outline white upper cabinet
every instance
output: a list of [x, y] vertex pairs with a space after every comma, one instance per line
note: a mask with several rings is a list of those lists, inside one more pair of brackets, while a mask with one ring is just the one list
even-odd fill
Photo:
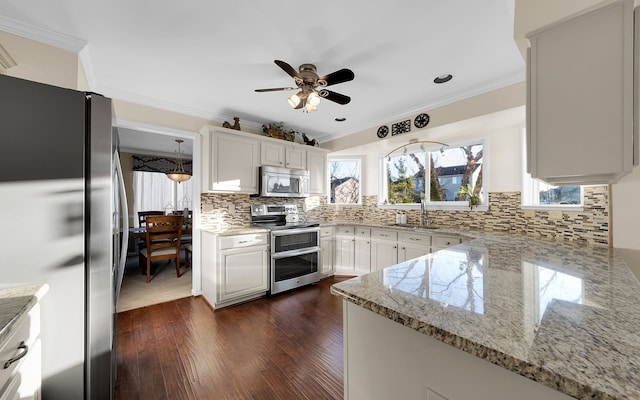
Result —
[[306, 169], [310, 172], [310, 194], [323, 195], [327, 195], [327, 152], [322, 150], [309, 149], [307, 155], [307, 165]]
[[326, 195], [327, 169], [327, 156], [328, 150], [271, 138], [266, 138], [259, 135], [219, 127], [205, 126], [199, 131], [202, 135], [202, 183], [203, 191], [215, 192], [256, 194], [259, 190], [258, 171], [259, 166], [264, 165], [295, 169], [308, 170], [310, 174], [310, 194], [319, 195]]
[[279, 167], [306, 170], [307, 166], [307, 151], [302, 145], [296, 145], [263, 141], [261, 144], [261, 165], [267, 165]]
[[203, 187], [208, 191], [241, 193], [254, 194], [258, 192], [259, 141], [249, 136], [231, 133], [225, 128], [205, 128], [203, 130]]
[[632, 170], [638, 162], [637, 130], [634, 126], [634, 92], [637, 84], [634, 80], [634, 19], [633, 0], [617, 0], [607, 2], [595, 9], [590, 9], [529, 33], [527, 37], [530, 43], [527, 64], [527, 167], [532, 176], [552, 184], [595, 184], [612, 183]]

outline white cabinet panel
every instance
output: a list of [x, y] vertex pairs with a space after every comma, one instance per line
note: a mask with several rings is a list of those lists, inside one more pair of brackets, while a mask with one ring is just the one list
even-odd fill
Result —
[[526, 35], [530, 42], [527, 67], [527, 133], [528, 169], [532, 176], [553, 184], [593, 184], [612, 183], [632, 170], [637, 163], [637, 126], [634, 130], [634, 61], [633, 0], [623, 0], [608, 3], [604, 6], [544, 27]]
[[241, 136], [219, 131], [212, 131], [210, 139], [210, 150], [207, 158], [209, 166], [209, 181], [205, 183], [209, 191], [220, 192], [230, 192], [254, 194], [258, 192], [259, 141], [249, 137]]
[[336, 228], [335, 245], [335, 273], [339, 275], [355, 275], [355, 245], [354, 232], [355, 228], [352, 226], [344, 227], [346, 226], [339, 226]]
[[261, 142], [260, 157], [260, 164], [286, 168], [299, 169], [307, 170], [307, 152], [303, 145], [263, 141]]
[[269, 288], [269, 281], [268, 276], [269, 266], [268, 233], [245, 234], [228, 236], [221, 236], [206, 231], [202, 232], [202, 292], [205, 299], [215, 308], [219, 308], [265, 295]]
[[321, 274], [323, 277], [333, 275], [334, 271], [334, 237], [325, 237], [320, 239], [321, 245]]
[[222, 302], [257, 292], [266, 292], [269, 286], [268, 275], [268, 253], [266, 248], [262, 246], [258, 246], [258, 248], [247, 248], [221, 251], [220, 260], [220, 287], [219, 300]]
[[325, 195], [327, 194], [327, 157], [326, 153], [314, 150], [309, 150], [307, 153], [307, 169], [310, 174], [310, 194]]

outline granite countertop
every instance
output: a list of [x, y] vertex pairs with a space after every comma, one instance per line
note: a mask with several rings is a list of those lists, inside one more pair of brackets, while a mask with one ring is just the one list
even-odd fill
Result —
[[468, 239], [472, 239], [484, 235], [475, 231], [462, 230], [454, 227], [446, 226], [436, 226], [429, 228], [421, 227], [417, 225], [405, 224], [400, 224], [360, 222], [324, 222], [319, 224], [322, 226], [350, 226], [374, 228], [385, 229], [389, 229], [399, 231], [403, 231], [435, 236], [441, 235], [461, 237]]
[[545, 241], [509, 234], [472, 233], [475, 238], [453, 247], [333, 285], [330, 292], [351, 302], [506, 369], [576, 398], [603, 399], [640, 399], [640, 284], [616, 250]]
[[0, 284], [0, 343], [3, 343], [12, 332], [21, 317], [29, 311], [44, 295], [48, 290], [48, 284], [36, 285], [25, 285], [21, 286], [16, 284]]
[[230, 236], [246, 234], [261, 233], [266, 233], [270, 232], [270, 229], [251, 225], [240, 227], [235, 227], [223, 230], [203, 229], [203, 232], [205, 232], [219, 236]]

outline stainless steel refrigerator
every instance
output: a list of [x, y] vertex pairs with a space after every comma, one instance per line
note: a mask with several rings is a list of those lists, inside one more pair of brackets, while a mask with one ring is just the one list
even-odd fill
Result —
[[51, 287], [41, 303], [42, 379], [42, 399], [112, 399], [115, 379], [116, 306], [126, 252], [126, 207], [117, 152], [117, 131], [114, 127], [111, 100], [100, 95], [76, 91], [0, 75], [0, 222], [0, 283], [47, 283]]

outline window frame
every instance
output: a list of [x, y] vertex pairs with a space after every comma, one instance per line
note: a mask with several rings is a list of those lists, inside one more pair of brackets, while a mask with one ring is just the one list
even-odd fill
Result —
[[[425, 197], [427, 200], [427, 206], [429, 210], [488, 211], [488, 193], [486, 189], [489, 185], [489, 174], [488, 169], [489, 161], [489, 139], [485, 136], [478, 136], [476, 137], [449, 142], [448, 149], [450, 149], [472, 145], [482, 145], [483, 149], [483, 156], [482, 160], [483, 176], [482, 203], [470, 209], [468, 201], [430, 201], [426, 194], [430, 192], [431, 180], [425, 177]], [[377, 206], [382, 209], [396, 209], [401, 210], [420, 209], [420, 203], [407, 203], [393, 204], [389, 203], [386, 197], [388, 192], [387, 181], [387, 163], [385, 155], [380, 155], [378, 163], [379, 168], [378, 179], [378, 202]], [[436, 144], [432, 145], [424, 145], [425, 152], [431, 152], [440, 151], [441, 145]]]
[[526, 127], [522, 127], [522, 131], [521, 152], [522, 150], [521, 197], [520, 208], [524, 210], [556, 211], [575, 211], [579, 212], [584, 210], [584, 185], [570, 185], [580, 187], [580, 204], [574, 205], [550, 204], [551, 205], [539, 204], [539, 200], [540, 184], [546, 184], [550, 186], [557, 187], [556, 185], [551, 185], [534, 178], [530, 174], [527, 170], [527, 159], [528, 155], [527, 148]]
[[[192, 185], [189, 191], [182, 190], [183, 196], [182, 198], [178, 198], [178, 189], [183, 183], [172, 181], [165, 176], [167, 175], [160, 172], [142, 171], [133, 171], [133, 175], [140, 174], [141, 177], [145, 176], [147, 174], [162, 174], [166, 180], [171, 189], [170, 202], [160, 207], [151, 206], [149, 207], [142, 207], [142, 210], [137, 210], [139, 206], [143, 206], [137, 200], [138, 195], [136, 182], [140, 179], [144, 179], [144, 178], [133, 177], [132, 187], [133, 207], [131, 211], [134, 213], [148, 209], [158, 209], [166, 212], [170, 210], [175, 211], [179, 211], [183, 209], [185, 205], [185, 196], [192, 195], [193, 189]], [[193, 201], [190, 197], [186, 197], [189, 203], [187, 208], [191, 210], [193, 209]], [[183, 206], [183, 208], [176, 208], [179, 206]], [[193, 183], [190, 179], [190, 184], [193, 185]]]
[[[363, 190], [364, 186], [363, 177], [363, 173], [364, 157], [360, 156], [331, 156], [327, 158], [327, 204], [329, 206], [363, 206]], [[359, 188], [358, 199], [357, 203], [337, 203], [331, 202], [331, 163], [334, 161], [358, 161], [359, 184]]]

